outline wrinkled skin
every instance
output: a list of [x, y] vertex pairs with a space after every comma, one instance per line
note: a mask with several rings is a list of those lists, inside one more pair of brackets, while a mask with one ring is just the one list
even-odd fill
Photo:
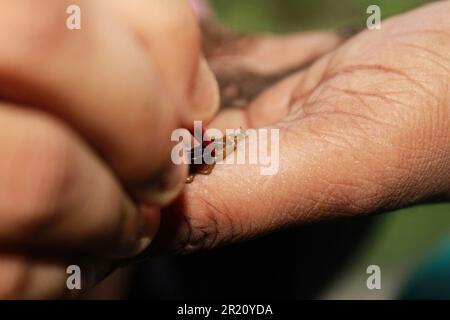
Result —
[[[280, 82], [267, 90], [243, 109], [228, 109], [219, 114], [209, 127], [229, 128], [246, 127], [252, 128], [271, 127], [280, 128], [280, 172], [274, 176], [261, 176], [256, 165], [218, 165], [210, 176], [198, 176], [193, 184], [189, 185], [176, 205], [165, 213], [159, 244], [164, 249], [169, 248], [178, 252], [190, 252], [248, 238], [283, 227], [325, 219], [382, 212], [428, 201], [450, 199], [450, 35], [450, 2], [445, 0], [384, 21], [380, 31], [364, 31], [338, 47], [329, 34], [316, 34], [317, 38], [324, 37], [334, 44], [327, 48], [312, 41], [302, 43], [302, 34], [289, 40], [262, 37], [212, 60], [213, 69], [220, 62], [227, 61], [228, 67], [243, 71], [253, 70], [259, 66], [261, 74], [273, 72], [279, 60], [292, 64], [305, 62], [310, 52], [327, 53], [310, 67]], [[284, 52], [283, 59], [278, 59], [280, 52]]]
[[[136, 6], [129, 6], [131, 1], [103, 1], [110, 9], [96, 7], [93, 1], [78, 1], [91, 8], [84, 21], [91, 27], [65, 41], [60, 27], [68, 1], [39, 0], [39, 5], [30, 0], [1, 1], [0, 63], [2, 104], [0, 108], [1, 153], [0, 164], [0, 298], [55, 298], [65, 293], [66, 265], [83, 257], [83, 272], [103, 273], [112, 259], [130, 257], [143, 250], [142, 233], [152, 238], [158, 226], [159, 210], [143, 209], [140, 205], [150, 198], [166, 204], [169, 197], [154, 197], [153, 181], [158, 172], [169, 172], [171, 144], [165, 139], [174, 128], [189, 125], [193, 119], [209, 121], [216, 110], [214, 85], [203, 77], [198, 31], [191, 14], [164, 6], [183, 5], [183, 1], [135, 0]], [[262, 37], [211, 58], [211, 65], [219, 74], [224, 63], [238, 71], [253, 71], [265, 76], [290, 66], [320, 58], [311, 67], [276, 84], [242, 109], [228, 109], [220, 113], [209, 126], [221, 128], [254, 127], [275, 127], [281, 130], [279, 175], [261, 176], [256, 166], [217, 166], [211, 175], [197, 177], [195, 183], [187, 186], [178, 201], [162, 214], [162, 225], [153, 250], [188, 252], [244, 239], [287, 226], [323, 219], [385, 211], [435, 199], [450, 199], [449, 71], [450, 67], [450, 1], [444, 1], [384, 22], [381, 31], [366, 31], [339, 46], [339, 36], [328, 33], [301, 35], [284, 38]], [[162, 6], [157, 10], [148, 10], [148, 4]], [[180, 40], [168, 43], [161, 35]], [[144, 134], [150, 127], [152, 134]]]

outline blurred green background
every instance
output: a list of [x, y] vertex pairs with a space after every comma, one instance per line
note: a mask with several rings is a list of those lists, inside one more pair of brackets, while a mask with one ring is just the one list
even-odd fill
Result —
[[213, 5], [218, 13], [219, 18], [227, 24], [239, 30], [246, 31], [260, 31], [283, 32], [299, 30], [304, 30], [334, 28], [339, 28], [351, 26], [363, 26], [367, 18], [366, 10], [369, 5], [379, 5], [382, 10], [383, 18], [408, 10], [430, 1], [424, 0], [313, 0], [212, 0]]
[[[421, 206], [383, 215], [376, 218], [376, 226], [373, 234], [336, 281], [322, 294], [322, 298], [344, 299], [348, 298], [363, 299], [395, 298], [406, 279], [415, 269], [420, 262], [440, 243], [450, 236], [450, 205], [442, 204]], [[314, 1], [287, 0], [212, 0], [213, 5], [221, 21], [237, 30], [249, 32], [263, 31], [276, 32], [283, 32], [320, 29], [341, 29], [364, 26], [367, 18], [366, 10], [369, 5], [376, 4], [380, 6], [383, 18], [409, 10], [429, 1], [423, 0], [321, 0]], [[366, 286], [366, 267], [372, 264], [380, 265], [382, 272], [382, 290], [368, 290]]]

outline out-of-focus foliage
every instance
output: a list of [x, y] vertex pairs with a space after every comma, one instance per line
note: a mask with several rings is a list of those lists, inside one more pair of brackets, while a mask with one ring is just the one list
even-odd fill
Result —
[[379, 5], [382, 11], [383, 18], [418, 6], [429, 1], [425, 0], [211, 0], [221, 20], [227, 24], [239, 30], [246, 31], [264, 31], [283, 32], [295, 30], [340, 28], [362, 26], [364, 25], [367, 18], [366, 10], [369, 5]]

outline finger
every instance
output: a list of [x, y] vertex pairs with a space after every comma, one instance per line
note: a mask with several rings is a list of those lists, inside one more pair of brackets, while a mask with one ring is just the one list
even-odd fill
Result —
[[[420, 11], [392, 20], [390, 26], [401, 26], [400, 30], [386, 28], [388, 36], [400, 31], [402, 41], [391, 41], [374, 52], [354, 49], [381, 43], [387, 38], [385, 33], [370, 34], [366, 32], [356, 37], [334, 55], [335, 61], [326, 68], [329, 61], [323, 60], [307, 71], [315, 70], [293, 94], [292, 104], [301, 101], [286, 118], [272, 127], [280, 129], [279, 171], [273, 176], [262, 176], [259, 164], [243, 164], [217, 165], [210, 176], [197, 176], [195, 182], [189, 185], [178, 203], [163, 215], [162, 230], [172, 230], [159, 243], [185, 252], [235, 241], [288, 226], [334, 217], [344, 217], [388, 211], [432, 199], [442, 199], [443, 193], [448, 194], [450, 177], [447, 167], [450, 160], [448, 137], [448, 124], [441, 115], [448, 115], [446, 86], [439, 85], [446, 74], [442, 65], [428, 64], [421, 53], [424, 47], [439, 43], [445, 28], [438, 28], [431, 34], [415, 28]], [[420, 45], [405, 51], [403, 37], [410, 36], [407, 17], [412, 18], [413, 34], [420, 37]], [[435, 58], [437, 52], [425, 50]], [[439, 57], [447, 51], [437, 50]], [[415, 72], [419, 64], [421, 72]], [[427, 23], [437, 21], [431, 18]], [[305, 104], [303, 98], [308, 96]]]
[[49, 116], [28, 110], [23, 110], [4, 104], [0, 106], [0, 244], [1, 248], [37, 248], [83, 252], [94, 252], [108, 256], [131, 256], [138, 253], [147, 247], [157, 230], [159, 223], [159, 213], [144, 209], [140, 212], [124, 194], [119, 184], [111, 173], [72, 132], [59, 122]]
[[64, 266], [58, 263], [48, 262], [36, 262], [21, 256], [6, 254], [0, 254], [0, 299], [41, 299], [62, 298], [66, 289], [66, 275]]
[[19, 299], [24, 300], [47, 299], [74, 298], [79, 297], [104, 279], [113, 269], [113, 264], [111, 261], [85, 258], [76, 260], [69, 264], [67, 259], [60, 258], [56, 259], [44, 259], [17, 254], [5, 253], [0, 253], [0, 300], [7, 299]]
[[319, 84], [323, 78], [331, 58], [331, 54], [327, 54], [314, 63], [310, 68], [295, 73], [289, 76], [270, 87], [252, 101], [245, 111], [246, 118], [249, 126], [258, 128], [271, 125], [275, 125], [280, 122], [289, 120], [289, 117], [297, 118], [302, 107], [311, 93]]
[[[289, 221], [290, 213], [284, 210], [294, 203], [289, 199], [294, 195], [284, 186], [296, 176], [298, 170], [288, 170], [294, 163], [286, 163], [288, 151], [282, 148], [279, 157], [284, 160], [280, 164], [279, 172], [274, 176], [262, 176], [258, 165], [244, 164], [217, 164], [210, 175], [197, 175], [194, 183], [188, 185], [179, 199], [163, 212], [160, 235], [156, 242], [155, 248], [162, 251], [171, 250], [178, 252], [190, 252], [210, 248], [224, 244], [250, 238], [264, 231], [277, 229]], [[243, 152], [239, 147], [237, 152]], [[286, 145], [280, 142], [280, 146]], [[299, 167], [298, 172], [303, 168]]]
[[217, 72], [229, 72], [236, 69], [241, 70], [251, 71], [261, 75], [268, 75], [291, 69], [293, 67], [298, 67], [305, 66], [319, 57], [335, 49], [343, 40], [341, 36], [335, 32], [327, 31], [319, 32], [306, 32], [291, 34], [282, 36], [262, 35], [251, 37], [245, 42], [238, 38], [234, 44], [226, 43], [226, 46], [220, 46], [214, 50], [208, 58], [214, 71]]
[[96, 1], [78, 1], [82, 11], [82, 30], [69, 30], [63, 27], [67, 18], [66, 7], [73, 2], [45, 0], [38, 2], [27, 0], [1, 2], [0, 39], [4, 48], [0, 54], [0, 92], [4, 98], [39, 107], [55, 114], [71, 125], [89, 141], [120, 177], [131, 186], [137, 185], [146, 194], [147, 189], [154, 189], [155, 172], [172, 170], [178, 179], [172, 189], [176, 189], [184, 179], [183, 172], [171, 167], [169, 156], [172, 145], [169, 139], [171, 132], [180, 125], [178, 112], [156, 68], [157, 61], [153, 61], [135, 39], [135, 35], [111, 14], [106, 6], [102, 6]]
[[[157, 242], [159, 250], [173, 250], [177, 252], [191, 252], [244, 240], [287, 227], [334, 218], [350, 217], [385, 212], [422, 202], [428, 199], [441, 198], [443, 186], [448, 190], [449, 175], [441, 172], [442, 161], [447, 164], [449, 158], [432, 162], [424, 168], [416, 152], [406, 141], [412, 141], [409, 129], [399, 131], [391, 126], [381, 126], [367, 114], [353, 113], [323, 112], [277, 126], [280, 131], [279, 169], [275, 175], [263, 176], [260, 169], [268, 165], [248, 164], [217, 164], [210, 175], [197, 175], [194, 182], [188, 185], [177, 203], [162, 214], [161, 237]], [[346, 105], [351, 101], [340, 101]], [[277, 157], [272, 157], [270, 161], [276, 161]], [[243, 152], [241, 145], [237, 152]]]
[[[430, 151], [445, 154], [437, 162], [419, 151], [415, 140], [429, 141], [424, 137], [418, 137], [412, 124], [398, 119], [398, 110], [389, 104], [380, 115], [373, 112], [373, 108], [361, 108], [362, 103], [369, 101], [358, 99], [358, 94], [338, 95], [330, 89], [307, 107], [306, 116], [300, 113], [268, 129], [280, 129], [279, 154], [270, 154], [271, 161], [279, 161], [279, 170], [273, 175], [262, 175], [261, 168], [268, 165], [247, 163], [217, 164], [210, 176], [197, 175], [194, 183], [188, 185], [180, 200], [163, 214], [161, 238], [157, 241], [160, 248], [188, 252], [246, 239], [285, 227], [326, 219], [389, 211], [426, 200], [441, 197], [443, 188], [450, 180], [448, 174], [441, 174], [442, 163], [447, 163], [449, 158], [446, 151]], [[328, 83], [330, 88], [345, 88], [348, 78], [340, 77], [338, 82]], [[383, 82], [390, 91], [393, 81], [388, 76]], [[240, 145], [237, 152], [248, 154], [249, 150], [245, 145]], [[428, 159], [425, 167], [420, 163], [424, 156]], [[227, 128], [235, 128], [234, 122]], [[384, 108], [379, 103], [376, 108]], [[379, 92], [384, 90], [378, 85]], [[420, 102], [426, 104], [428, 99]]]
[[295, 73], [291, 75], [271, 86], [251, 101], [246, 109], [238, 108], [228, 108], [219, 113], [208, 126], [215, 128], [224, 128], [227, 126], [234, 128], [242, 127], [246, 128], [250, 127], [257, 128], [276, 124], [284, 119], [287, 120], [289, 115], [297, 116], [295, 111], [301, 108], [310, 93], [320, 82], [324, 74], [326, 67], [331, 57], [327, 55], [320, 59], [309, 68]]
[[[344, 39], [335, 32], [312, 32], [295, 34], [284, 36], [256, 36], [246, 40], [235, 40], [236, 44], [231, 43], [218, 48], [209, 58], [214, 70], [218, 77], [222, 94], [222, 104], [226, 107], [251, 105], [248, 120], [258, 126], [273, 124], [285, 117], [288, 112], [289, 99], [292, 95], [288, 93], [304, 78], [311, 80], [312, 76], [305, 77], [303, 70], [319, 57], [335, 49]], [[269, 93], [263, 90], [277, 84]], [[311, 83], [304, 83], [305, 89], [311, 87]], [[278, 58], [283, 55], [283, 59]]]
[[[278, 199], [285, 199], [286, 203], [290, 203], [285, 189], [277, 187], [275, 194], [267, 196], [265, 190], [271, 190], [270, 185], [282, 186], [284, 182], [294, 179], [296, 170], [283, 174], [279, 173], [274, 177], [260, 176], [258, 166], [246, 165], [236, 165], [216, 166], [212, 176], [198, 176], [194, 184], [189, 185], [178, 202], [168, 209], [162, 222], [163, 231], [158, 242], [160, 247], [184, 251], [192, 251], [205, 247], [211, 247], [223, 243], [251, 237], [269, 228], [276, 228], [287, 223], [289, 219], [271, 211], [279, 205]], [[326, 57], [307, 71], [300, 71], [274, 85], [253, 100], [246, 109], [225, 109], [210, 123], [209, 127], [224, 130], [232, 128], [256, 128], [277, 124], [291, 113], [295, 97], [295, 103], [302, 103], [300, 95], [306, 95], [319, 81], [327, 61]], [[297, 63], [303, 63], [319, 54], [326, 53], [339, 43], [338, 36], [328, 33], [313, 37], [324, 40], [329, 46], [316, 46], [319, 42], [310, 41], [311, 48], [302, 48], [304, 53], [287, 60], [285, 67]], [[237, 68], [255, 68], [245, 60], [233, 55], [224, 57], [212, 57], [213, 65], [218, 68], [228, 58], [228, 65]], [[261, 66], [267, 66], [267, 58], [273, 54], [268, 46], [258, 58]], [[290, 164], [284, 160], [293, 158], [291, 150], [281, 149], [279, 157], [290, 168]], [[269, 73], [281, 67], [269, 65], [267, 69], [255, 69], [262, 73]], [[279, 44], [284, 43], [284, 47], [299, 45], [282, 39]], [[303, 36], [297, 35], [300, 44]], [[261, 190], [261, 185], [268, 187]], [[278, 207], [283, 212], [283, 205]], [[305, 90], [300, 92], [299, 87]]]
[[201, 35], [197, 19], [189, 1], [183, 0], [168, 1], [150, 0], [133, 0], [129, 1], [115, 0], [104, 0], [105, 5], [111, 6], [119, 16], [123, 17], [127, 23], [131, 25], [138, 34], [149, 55], [156, 64], [160, 72], [173, 96], [180, 98], [177, 104], [183, 116], [184, 124], [189, 127], [193, 126], [193, 120], [209, 121], [216, 112], [219, 106], [219, 96], [217, 82], [201, 52]]
[[[287, 117], [295, 106], [303, 102], [300, 95], [307, 90], [307, 84], [304, 80], [311, 81], [312, 72], [300, 71], [275, 84], [263, 92], [253, 100], [250, 103], [245, 109], [241, 108], [225, 108], [209, 123], [209, 127], [224, 130], [227, 128], [257, 128], [276, 124]], [[301, 94], [298, 88], [300, 84], [305, 85]], [[317, 77], [321, 74], [317, 74]]]
[[[188, 185], [177, 202], [162, 213], [161, 231], [155, 247], [162, 251], [171, 250], [177, 252], [188, 253], [248, 239], [268, 232], [272, 232], [282, 228], [337, 217], [345, 217], [388, 210], [400, 204], [390, 200], [389, 194], [398, 194], [397, 184], [401, 179], [397, 173], [382, 173], [382, 165], [378, 164], [376, 178], [368, 165], [355, 167], [354, 157], [360, 156], [344, 150], [337, 138], [335, 146], [331, 137], [311, 134], [312, 127], [319, 132], [326, 131], [330, 125], [325, 121], [306, 120], [303, 124], [297, 124], [301, 129], [281, 129], [280, 135], [279, 171], [274, 175], [270, 176], [261, 175], [261, 165], [243, 164], [216, 165], [211, 175], [197, 175], [194, 182]], [[367, 151], [367, 143], [362, 138], [354, 147], [364, 150], [359, 161], [366, 163], [374, 160], [370, 158], [371, 151]], [[405, 197], [402, 201], [410, 201]]]
[[292, 108], [292, 103], [293, 93], [305, 77], [305, 71], [301, 71], [283, 80], [266, 90], [250, 103], [248, 107], [245, 111], [247, 121], [249, 127], [257, 128], [272, 125], [277, 123], [288, 116]]

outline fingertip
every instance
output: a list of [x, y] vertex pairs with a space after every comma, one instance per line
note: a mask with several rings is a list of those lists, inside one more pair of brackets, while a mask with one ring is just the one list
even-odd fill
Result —
[[220, 104], [220, 98], [218, 82], [208, 63], [202, 55], [199, 59], [198, 65], [192, 85], [192, 89], [190, 107], [185, 120], [190, 126], [196, 120], [201, 120], [206, 122], [210, 121], [217, 112]]
[[188, 172], [188, 166], [183, 164], [180, 165], [170, 164], [167, 168], [163, 170], [154, 178], [150, 182], [148, 186], [138, 188], [135, 192], [139, 200], [148, 205], [152, 205], [160, 207], [165, 207], [177, 198], [184, 187]]

